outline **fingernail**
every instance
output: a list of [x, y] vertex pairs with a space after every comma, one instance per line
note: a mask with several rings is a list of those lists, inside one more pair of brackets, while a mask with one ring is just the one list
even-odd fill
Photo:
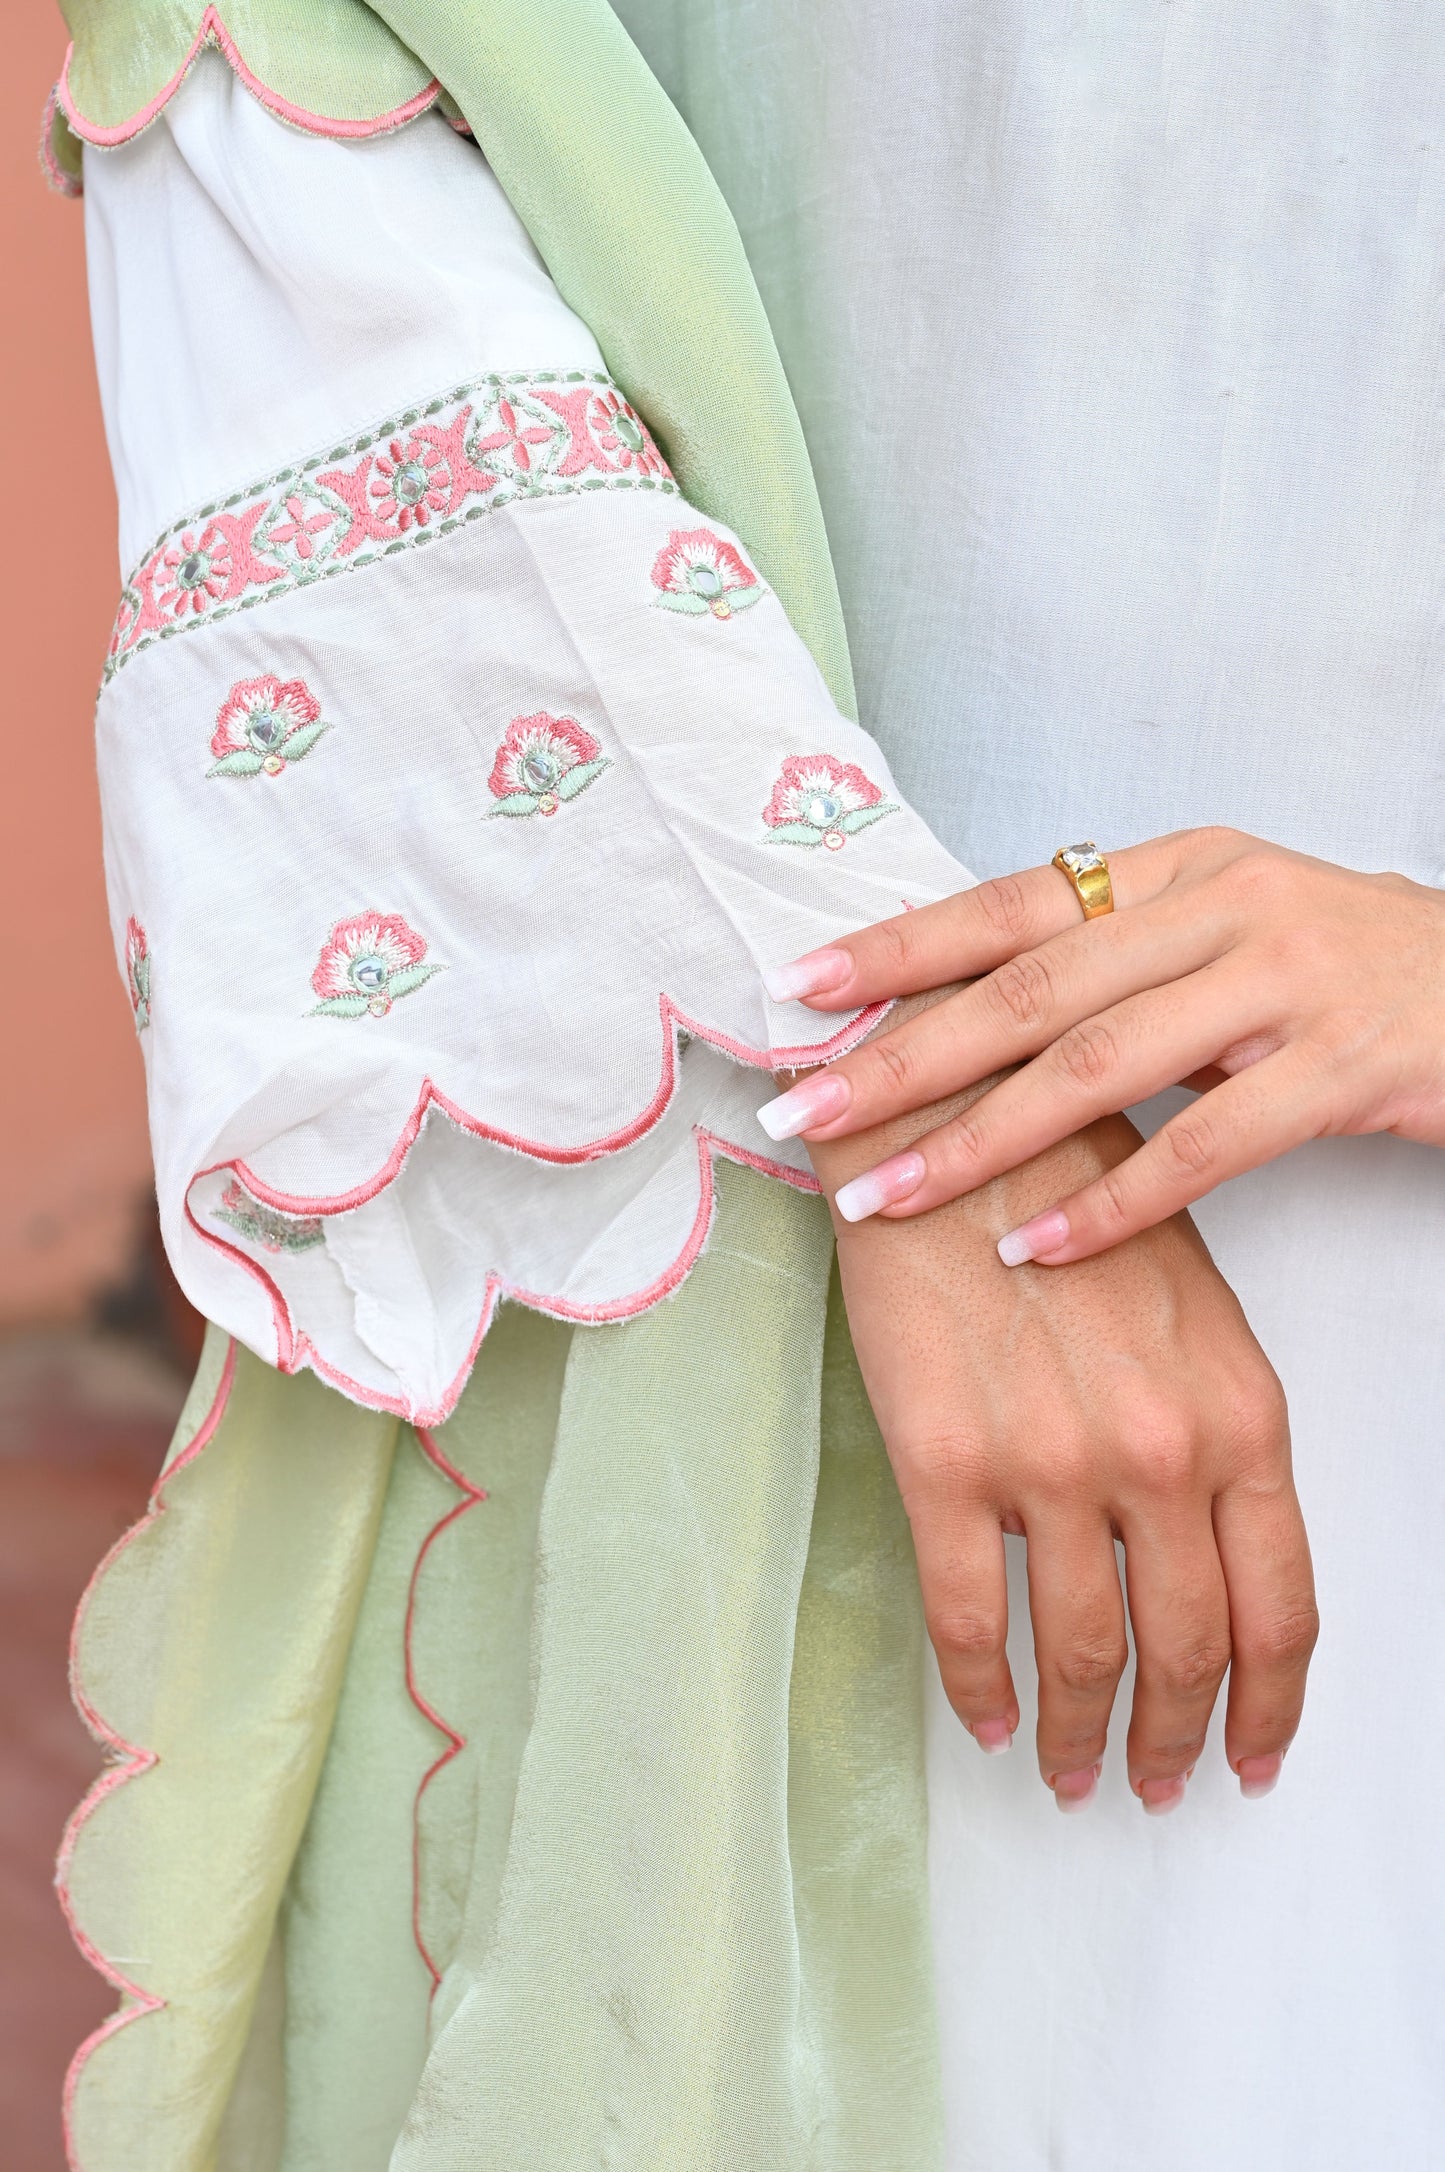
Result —
[[1066, 1242], [1070, 1233], [1068, 1219], [1060, 1210], [1050, 1210], [1008, 1233], [997, 1242], [997, 1254], [1005, 1266], [1013, 1267], [1052, 1253]]
[[836, 990], [844, 985], [853, 971], [853, 962], [850, 952], [837, 948], [824, 948], [778, 966], [764, 969], [761, 976], [766, 992], [774, 1002], [781, 1003]]
[[1012, 1748], [1013, 1734], [1006, 1720], [999, 1720], [975, 1722], [971, 1730], [978, 1747], [986, 1754], [992, 1756], [1000, 1755]]
[[1268, 1755], [1241, 1758], [1237, 1771], [1241, 1792], [1245, 1799], [1252, 1800], [1261, 1798], [1269, 1794], [1277, 1784], [1281, 1774], [1283, 1759], [1282, 1752]]
[[917, 1152], [907, 1152], [893, 1157], [841, 1187], [835, 1196], [835, 1206], [846, 1221], [856, 1223], [870, 1217], [885, 1206], [901, 1202], [917, 1190], [925, 1174], [925, 1162]]
[[1188, 1779], [1183, 1775], [1163, 1780], [1146, 1780], [1141, 1783], [1140, 1800], [1145, 1813], [1152, 1816], [1163, 1816], [1177, 1808], [1184, 1798]]
[[759, 1124], [775, 1142], [788, 1139], [843, 1113], [851, 1100], [851, 1087], [845, 1076], [824, 1071], [809, 1077], [762, 1106], [757, 1113]]
[[1096, 1792], [1101, 1766], [1094, 1766], [1056, 1775], [1052, 1783], [1057, 1808], [1064, 1814], [1074, 1814], [1085, 1808]]

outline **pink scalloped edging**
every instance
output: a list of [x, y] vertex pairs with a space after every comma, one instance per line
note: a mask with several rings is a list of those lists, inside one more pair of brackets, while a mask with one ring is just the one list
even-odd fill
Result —
[[362, 1385], [324, 1359], [307, 1333], [296, 1329], [283, 1292], [264, 1268], [236, 1246], [200, 1225], [187, 1198], [184, 1207], [186, 1221], [197, 1236], [251, 1275], [264, 1288], [271, 1306], [277, 1347], [276, 1368], [289, 1375], [308, 1367], [324, 1381], [361, 1405], [404, 1419], [416, 1428], [438, 1426], [450, 1416], [463, 1390], [499, 1300], [505, 1297], [546, 1315], [579, 1325], [619, 1323], [646, 1311], [678, 1288], [705, 1247], [715, 1206], [714, 1155], [748, 1166], [815, 1197], [820, 1190], [815, 1177], [695, 1127], [700, 1169], [700, 1200], [689, 1235], [674, 1261], [643, 1290], [605, 1304], [576, 1305], [557, 1296], [530, 1291], [493, 1272], [487, 1278], [480, 1318], [462, 1365], [436, 1405], [418, 1408]]
[[210, 44], [221, 52], [245, 88], [274, 116], [309, 133], [345, 139], [365, 138], [390, 131], [417, 117], [435, 102], [442, 87], [437, 79], [390, 111], [370, 119], [352, 120], [317, 115], [293, 103], [268, 87], [249, 69], [214, 5], [207, 5], [192, 45], [175, 74], [145, 107], [121, 123], [106, 127], [87, 121], [75, 106], [68, 82], [74, 47], [73, 40], [67, 50], [57, 91], [60, 106], [73, 133], [98, 148], [113, 148], [131, 140], [152, 123], [180, 87], [202, 49]]
[[38, 152], [41, 169], [48, 187], [55, 193], [68, 198], [79, 198], [82, 193], [82, 182], [63, 168], [56, 158], [53, 143], [53, 128], [59, 102], [59, 85], [51, 89], [44, 106]]
[[419, 1580], [432, 1547], [450, 1527], [488, 1497], [485, 1489], [475, 1486], [447, 1457], [426, 1427], [413, 1428], [417, 1443], [433, 1466], [461, 1492], [463, 1498], [446, 1511], [427, 1533], [419, 1549], [410, 1580], [404, 1630], [404, 1663], [407, 1689], [416, 1708], [445, 1738], [445, 1747], [423, 1775], [417, 1787], [413, 1809], [413, 1932], [415, 1943], [431, 1979], [433, 1996], [443, 1978], [424, 1939], [421, 1920], [421, 1844], [420, 1821], [422, 1800], [434, 1779], [466, 1746], [466, 1738], [458, 1733], [426, 1698], [419, 1685], [414, 1664], [414, 1628]]
[[398, 1176], [433, 1105], [461, 1130], [496, 1145], [552, 1165], [572, 1166], [607, 1157], [633, 1144], [660, 1121], [672, 1099], [677, 1083], [677, 1032], [684, 1032], [750, 1068], [786, 1070], [828, 1062], [850, 1051], [891, 1007], [886, 1001], [870, 1005], [824, 1043], [759, 1050], [689, 1019], [665, 993], [658, 999], [665, 1041], [658, 1088], [640, 1113], [616, 1131], [575, 1147], [557, 1147], [494, 1126], [460, 1108], [427, 1078], [387, 1160], [375, 1174], [342, 1194], [312, 1196], [281, 1192], [265, 1182], [241, 1158], [217, 1162], [195, 1172], [190, 1184], [229, 1169], [259, 1202], [286, 1214], [313, 1216], [347, 1212], [369, 1203]]
[[101, 2045], [137, 2020], [166, 2006], [165, 1998], [145, 1990], [105, 1957], [81, 1927], [70, 1893], [69, 1872], [82, 1830], [109, 1795], [159, 1764], [159, 1753], [130, 1743], [107, 1723], [85, 1693], [80, 1670], [80, 1637], [92, 1598], [118, 1557], [165, 1512], [167, 1487], [178, 1474], [198, 1459], [217, 1431], [228, 1403], [236, 1370], [236, 1343], [231, 1339], [214, 1399], [191, 1441], [159, 1479], [145, 1513], [107, 1552], [86, 1586], [75, 1615], [70, 1644], [71, 1689], [75, 1705], [93, 1736], [119, 1761], [104, 1771], [87, 1793], [67, 1824], [57, 1859], [55, 1884], [60, 1906], [76, 1946], [90, 1965], [123, 1997], [135, 2002], [109, 2015], [78, 2047], [67, 2070], [62, 2097], [63, 2134], [70, 2172], [82, 2172], [74, 2138], [74, 2107], [77, 2090], [89, 2061]]

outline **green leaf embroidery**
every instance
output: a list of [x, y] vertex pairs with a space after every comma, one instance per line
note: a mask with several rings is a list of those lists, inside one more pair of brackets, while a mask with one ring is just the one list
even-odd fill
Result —
[[264, 758], [248, 750], [237, 750], [217, 760], [206, 773], [208, 777], [223, 776], [252, 776], [260, 772]]
[[768, 842], [783, 843], [807, 846], [816, 846], [820, 844], [823, 832], [812, 825], [804, 822], [790, 822], [773, 828]]
[[389, 976], [386, 992], [394, 999], [407, 995], [417, 989], [442, 968], [437, 964], [421, 963], [406, 967]]
[[327, 721], [322, 720], [310, 725], [299, 728], [288, 736], [277, 751], [288, 762], [301, 759], [312, 749], [318, 739], [329, 727]]
[[702, 599], [689, 593], [681, 594], [663, 591], [655, 598], [658, 604], [671, 610], [691, 615], [705, 614], [710, 607]]
[[608, 757], [601, 757], [590, 762], [578, 764], [564, 774], [555, 787], [558, 800], [569, 801], [574, 798], [611, 764]]
[[873, 806], [854, 810], [843, 815], [836, 826], [847, 834], [855, 834], [883, 817], [899, 810], [897, 803], [882, 802]]
[[732, 614], [749, 607], [762, 597], [767, 592], [760, 583], [746, 588], [727, 591], [727, 600]]
[[509, 816], [524, 816], [532, 814], [537, 810], [538, 800], [534, 795], [519, 792], [510, 794], [498, 799], [490, 811], [489, 817], [498, 815]]
[[345, 1018], [359, 1018], [367, 1014], [369, 1006], [366, 998], [358, 994], [326, 999], [313, 1006], [309, 1014]]

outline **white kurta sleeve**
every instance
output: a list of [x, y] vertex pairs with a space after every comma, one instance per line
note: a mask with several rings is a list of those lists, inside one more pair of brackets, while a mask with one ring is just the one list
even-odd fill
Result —
[[[811, 1188], [804, 1151], [767, 1142], [755, 1120], [775, 1068], [840, 1052], [869, 1026], [770, 1003], [759, 969], [969, 880], [901, 797], [874, 742], [841, 715], [742, 540], [690, 508], [581, 327], [555, 295], [476, 153], [433, 117], [378, 145], [321, 143], [282, 128], [202, 66], [158, 128], [87, 174], [98, 351], [126, 526], [163, 507], [159, 531], [133, 551], [97, 718], [114, 931], [146, 1057], [162, 1227], [182, 1286], [206, 1314], [288, 1369], [307, 1363], [357, 1399], [435, 1422], [453, 1405], [499, 1297], [586, 1322], [627, 1317], [674, 1289], [705, 1242], [719, 1152]], [[320, 251], [314, 208], [352, 193], [341, 269], [350, 332], [334, 354], [336, 308], [296, 276]], [[460, 175], [485, 201], [497, 247], [477, 260], [478, 202], [463, 203], [454, 264], [445, 238]], [[329, 400], [349, 427], [301, 438]], [[181, 442], [172, 448], [154, 407], [163, 392]]]

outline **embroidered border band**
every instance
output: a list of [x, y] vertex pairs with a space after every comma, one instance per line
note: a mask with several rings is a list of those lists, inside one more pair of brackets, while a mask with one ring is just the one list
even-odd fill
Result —
[[487, 375], [381, 422], [368, 432], [197, 510], [169, 528], [145, 555], [123, 590], [104, 670], [103, 685], [138, 652], [162, 640], [430, 540], [509, 502], [603, 488], [639, 488], [677, 494], [677, 486], [649, 431], [610, 379], [596, 372]]

